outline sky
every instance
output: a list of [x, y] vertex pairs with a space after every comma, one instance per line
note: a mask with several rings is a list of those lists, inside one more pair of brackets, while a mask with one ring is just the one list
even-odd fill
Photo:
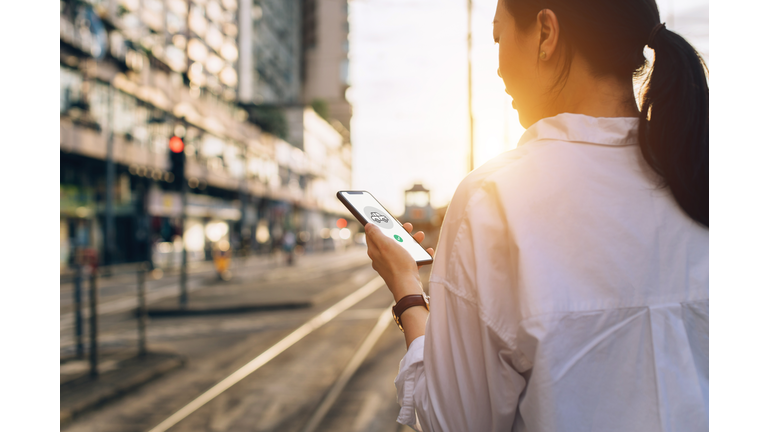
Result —
[[[367, 189], [394, 214], [403, 214], [404, 191], [421, 182], [431, 193], [433, 207], [441, 207], [448, 203], [460, 181], [469, 171], [469, 149], [467, 55], [467, 0], [350, 0], [350, 86], [346, 96], [353, 106], [351, 133], [353, 148], [353, 189]], [[497, 75], [498, 53], [492, 37], [492, 23], [497, 0], [473, 0], [472, 45], [473, 105], [476, 167], [500, 153], [514, 148], [523, 132], [502, 81]], [[669, 28], [683, 35], [701, 52], [708, 64], [709, 6], [707, 0], [657, 0], [662, 18]]]

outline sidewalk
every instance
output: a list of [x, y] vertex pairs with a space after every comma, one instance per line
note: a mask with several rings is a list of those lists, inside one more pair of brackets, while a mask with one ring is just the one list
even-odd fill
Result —
[[[359, 246], [349, 248], [346, 252], [329, 251], [313, 253], [298, 258], [297, 265], [289, 267], [285, 263], [285, 256], [281, 253], [235, 258], [230, 268], [235, 277], [232, 284], [242, 279], [245, 273], [258, 279], [260, 275], [286, 269], [290, 272], [309, 264], [324, 260], [332, 256], [341, 256], [352, 251], [364, 250]], [[100, 277], [98, 281], [100, 294], [98, 310], [99, 315], [127, 312], [137, 309], [138, 302], [135, 292], [135, 274], [123, 274], [110, 277]], [[179, 268], [166, 271], [161, 279], [153, 279], [147, 273], [147, 303], [153, 304], [165, 299], [169, 303], [173, 303], [173, 298], [178, 298], [178, 280]], [[217, 283], [213, 261], [191, 263], [188, 272], [188, 289], [190, 293], [206, 287], [212, 283]], [[60, 310], [61, 328], [71, 328], [74, 324], [73, 303], [62, 299]], [[83, 289], [83, 319], [88, 319], [90, 312], [87, 306], [88, 280], [86, 279]], [[105, 295], [115, 284], [123, 286], [125, 293], [114, 295]], [[71, 290], [62, 291], [67, 298], [72, 296]]]
[[[132, 278], [144, 263], [136, 262], [132, 263], [118, 264], [98, 267], [99, 278], [103, 281], [108, 281], [125, 277]], [[254, 263], [274, 263], [277, 258], [275, 253], [270, 254], [265, 254], [251, 255], [244, 257], [239, 256], [232, 259], [233, 266], [250, 265]], [[214, 271], [214, 265], [213, 261], [196, 261], [188, 263], [188, 272], [195, 273]], [[76, 268], [68, 267], [60, 270], [60, 285], [69, 284], [73, 283], [76, 275]], [[171, 267], [159, 266], [155, 267], [163, 272], [164, 276], [178, 275], [180, 272], [180, 265]], [[317, 252], [317, 254], [321, 255], [329, 252]], [[87, 279], [87, 271], [83, 276]]]
[[[254, 268], [241, 269], [231, 281], [218, 283], [214, 286], [189, 292], [188, 302], [185, 308], [180, 307], [177, 298], [167, 298], [158, 301], [148, 308], [149, 316], [173, 316], [219, 314], [288, 309], [307, 308], [324, 301], [330, 293], [322, 293], [306, 287], [305, 280], [297, 284], [292, 280], [298, 275], [313, 272], [321, 276], [325, 273], [341, 271], [362, 266], [370, 262], [364, 248], [354, 247], [342, 252], [336, 252], [328, 254], [319, 254], [300, 257], [295, 265], [289, 266], [284, 264], [265, 273]], [[280, 289], [264, 289], [265, 285], [280, 281], [284, 286]]]
[[[293, 267], [276, 258], [253, 260], [249, 263], [240, 263], [234, 270], [235, 277], [227, 282], [212, 280], [190, 292], [186, 309], [179, 309], [177, 296], [160, 298], [150, 304], [148, 309], [151, 316], [178, 316], [231, 313], [294, 308], [306, 308], [324, 301], [338, 294], [339, 286], [319, 290], [307, 282], [306, 276], [309, 272], [318, 277], [354, 268], [361, 268], [370, 262], [363, 247], [353, 247], [341, 252], [321, 253], [299, 257]], [[185, 359], [173, 353], [149, 353], [143, 357], [138, 357], [135, 351], [116, 353], [103, 352], [99, 360], [100, 377], [94, 379], [89, 376], [88, 361], [75, 359], [62, 359], [60, 378], [60, 424], [63, 426], [79, 415], [120, 397], [161, 376], [184, 365]], [[352, 278], [349, 282], [353, 284], [360, 282]]]
[[88, 360], [67, 359], [62, 361], [60, 379], [60, 425], [64, 426], [78, 416], [96, 408], [129, 392], [167, 373], [184, 365], [185, 359], [178, 355], [171, 353], [150, 352], [143, 356], [138, 356], [134, 352], [129, 354], [125, 353], [106, 353], [100, 357], [99, 366], [100, 375], [96, 378], [90, 378]]

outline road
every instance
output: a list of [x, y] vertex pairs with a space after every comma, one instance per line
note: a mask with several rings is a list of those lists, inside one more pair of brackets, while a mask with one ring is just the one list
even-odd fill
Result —
[[[390, 317], [380, 334], [371, 335], [379, 319], [392, 303], [391, 295], [371, 267], [363, 247], [341, 253], [304, 256], [293, 268], [274, 262], [241, 263], [230, 282], [215, 281], [213, 273], [202, 270], [189, 280], [201, 296], [236, 296], [238, 292], [285, 298], [313, 298], [313, 305], [309, 308], [238, 313], [152, 318], [148, 328], [149, 349], [153, 351], [170, 351], [182, 354], [188, 359], [185, 367], [169, 373], [123, 397], [76, 419], [61, 430], [110, 432], [147, 431], [160, 424], [201, 395], [316, 317], [368, 284], [373, 291], [329, 321], [299, 340], [255, 371], [227, 389], [168, 429], [174, 431], [303, 431], [326, 397], [368, 339], [374, 341], [369, 352], [363, 352], [362, 361], [317, 423], [315, 431], [409, 431], [395, 422], [399, 408], [393, 383], [400, 359], [405, 352], [404, 338]], [[130, 349], [136, 344], [136, 326], [129, 300], [136, 294], [129, 281], [117, 278], [110, 286], [105, 280], [103, 291], [111, 293], [101, 298], [105, 305], [122, 305], [100, 316], [100, 345], [105, 352]], [[148, 291], [159, 301], [173, 295], [175, 277], [170, 276], [151, 283]], [[73, 352], [72, 327], [62, 326], [62, 357]], [[62, 304], [62, 325], [70, 319], [71, 306]], [[428, 268], [422, 268], [423, 283], [427, 283]], [[62, 292], [70, 288], [62, 284]]]

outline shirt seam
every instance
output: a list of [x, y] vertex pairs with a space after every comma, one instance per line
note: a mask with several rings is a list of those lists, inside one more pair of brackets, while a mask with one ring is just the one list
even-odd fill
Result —
[[559, 142], [568, 143], [582, 144], [603, 146], [610, 147], [628, 147], [635, 146], [639, 144], [638, 142], [626, 143], [606, 143], [586, 141], [575, 140], [571, 140], [558, 138], [550, 138], [540, 137], [529, 142], [532, 143], [542, 141], [555, 141]]
[[615, 311], [631, 309], [644, 308], [660, 307], [674, 305], [680, 305], [688, 303], [708, 301], [710, 298], [703, 298], [699, 299], [695, 299], [678, 301], [671, 301], [655, 303], [641, 304], [621, 306], [590, 309], [578, 310], [563, 310], [544, 312], [526, 317], [520, 320], [520, 325], [532, 319], [539, 318], [553, 317], [559, 315], [564, 315], [576, 313], [587, 313], [598, 312]]
[[[670, 305], [680, 305], [686, 303], [709, 301], [708, 297], [704, 298], [699, 298], [671, 301], [649, 302], [642, 304], [637, 304], [621, 305], [589, 309], [567, 310], [557, 310], [544, 312], [530, 315], [519, 320], [518, 325], [518, 330], [525, 324], [534, 319], [552, 317], [563, 315], [578, 313], [587, 313], [613, 311], [617, 311], [627, 309], [646, 308]], [[476, 299], [471, 299], [461, 292], [450, 282], [442, 278], [434, 278], [429, 281], [442, 285], [449, 292], [474, 306], [478, 310], [478, 314], [485, 325], [493, 330], [515, 350], [515, 355], [525, 358], [522, 353], [516, 352], [517, 348], [516, 340], [517, 336], [503, 329], [505, 327], [490, 317], [488, 313], [480, 306]]]
[[452, 284], [446, 281], [443, 282], [435, 280], [434, 282], [441, 285], [451, 294], [475, 307], [483, 324], [497, 335], [501, 339], [506, 342], [515, 358], [515, 361], [521, 364], [530, 364], [530, 362], [518, 348], [515, 336], [506, 331], [501, 331], [501, 325], [488, 314], [478, 303], [467, 298], [456, 290]]
[[[468, 229], [469, 224], [465, 223], [467, 218], [467, 213], [472, 203], [474, 203], [477, 199], [478, 194], [488, 194], [484, 189], [487, 179], [487, 178], [483, 178], [476, 190], [472, 192], [462, 210], [461, 216], [458, 223], [460, 224], [459, 228], [454, 238], [451, 254], [448, 259], [449, 263], [453, 261], [459, 249], [458, 246], [463, 233]], [[464, 293], [463, 298], [470, 301], [473, 305], [477, 305], [476, 299], [469, 299], [469, 293]], [[459, 293], [453, 292], [457, 294]]]

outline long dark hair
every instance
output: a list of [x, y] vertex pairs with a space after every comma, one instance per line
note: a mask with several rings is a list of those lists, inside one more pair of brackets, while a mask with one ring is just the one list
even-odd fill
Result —
[[[661, 21], [655, 0], [504, 0], [506, 8], [514, 18], [517, 26], [522, 29], [528, 28], [535, 22], [539, 10], [548, 9], [554, 12], [560, 24], [561, 41], [565, 46], [562, 68], [558, 83], [564, 83], [567, 78], [574, 52], [578, 52], [585, 57], [596, 76], [638, 77], [648, 73], [641, 99], [639, 135], [640, 147], [645, 160], [660, 176], [664, 187], [669, 187], [677, 203], [695, 221], [707, 227], [709, 218], [709, 95], [706, 64], [696, 50], [681, 36], [663, 27], [656, 29]], [[646, 44], [654, 50], [653, 65], [648, 63], [642, 53]]]

